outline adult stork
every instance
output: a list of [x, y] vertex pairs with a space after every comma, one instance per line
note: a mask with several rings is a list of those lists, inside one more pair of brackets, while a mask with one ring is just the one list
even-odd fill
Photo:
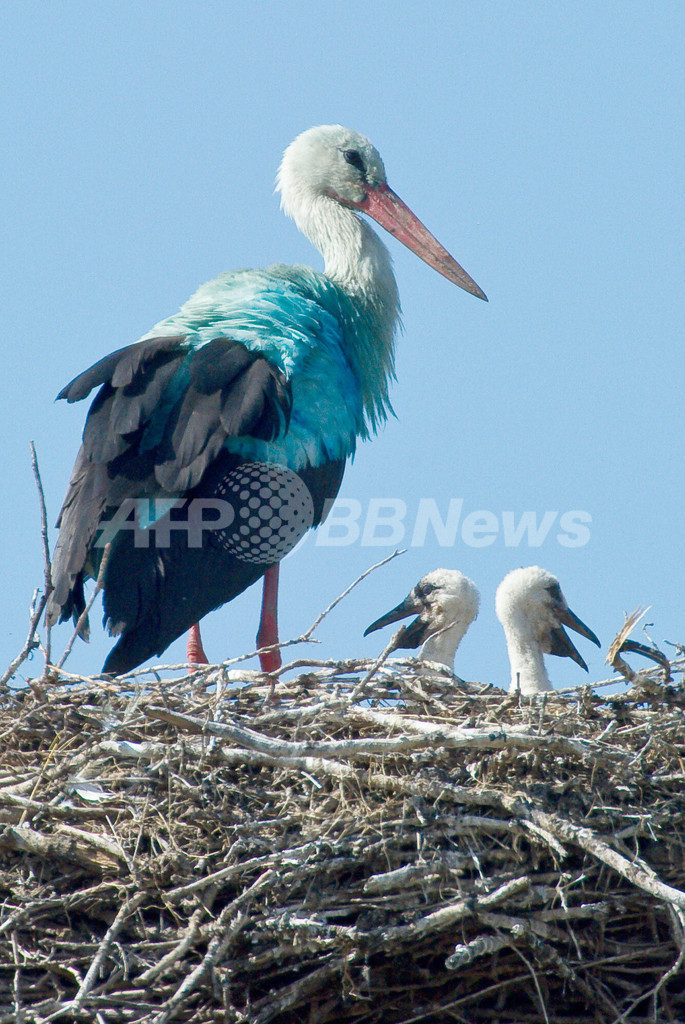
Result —
[[570, 658], [587, 671], [587, 665], [563, 627], [568, 627], [600, 647], [600, 642], [592, 630], [587, 627], [569, 607], [556, 577], [538, 566], [515, 569], [504, 577], [496, 592], [496, 613], [504, 629], [511, 668], [510, 692], [519, 691], [523, 694], [532, 694], [552, 690], [542, 655], [549, 654]]
[[[58, 397], [75, 403], [97, 387], [60, 517], [48, 621], [77, 619], [85, 607], [84, 580], [101, 576], [105, 625], [119, 639], [105, 662], [104, 672], [122, 673], [157, 655], [204, 616], [265, 575], [265, 591], [258, 645], [277, 644], [276, 605], [278, 563], [310, 526], [318, 525], [338, 491], [346, 459], [353, 454], [357, 439], [372, 436], [391, 410], [387, 389], [394, 372], [394, 337], [399, 319], [399, 297], [388, 251], [359, 213], [368, 215], [454, 284], [485, 300], [485, 294], [389, 187], [380, 155], [365, 136], [334, 124], [304, 131], [286, 150], [277, 176], [282, 208], [323, 255], [326, 272], [279, 264], [263, 269], [225, 273], [201, 287], [176, 314], [161, 322], [135, 344], [106, 356], [67, 385]], [[271, 672], [281, 664], [278, 653], [262, 658], [262, 667]], [[188, 655], [203, 658], [201, 647]]]
[[455, 653], [465, 633], [477, 616], [479, 605], [479, 593], [474, 583], [459, 571], [440, 568], [429, 573], [421, 579], [400, 604], [374, 622], [366, 629], [364, 636], [387, 625], [412, 615], [418, 616], [411, 624], [400, 629], [393, 640], [393, 649], [414, 649], [421, 646], [420, 658], [445, 665], [448, 669], [453, 669]]

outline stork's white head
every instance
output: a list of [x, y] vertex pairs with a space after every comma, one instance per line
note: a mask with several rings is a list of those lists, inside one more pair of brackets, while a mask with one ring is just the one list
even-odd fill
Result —
[[324, 125], [304, 131], [286, 149], [278, 174], [277, 187], [281, 193], [281, 203], [285, 213], [296, 218], [303, 197], [327, 196], [357, 208], [364, 200], [369, 188], [378, 188], [386, 183], [385, 169], [379, 153], [366, 137], [356, 132], [338, 125]]
[[357, 218], [348, 211], [359, 211], [371, 217], [437, 271], [462, 288], [481, 298], [487, 298], [478, 286], [388, 186], [383, 162], [377, 150], [364, 135], [338, 125], [326, 125], [309, 129], [297, 137], [285, 151], [277, 178], [282, 208], [322, 252], [326, 260], [326, 271], [337, 280], [350, 284], [355, 281], [355, 262], [372, 259], [381, 275], [387, 273], [382, 247], [377, 252], [368, 237], [355, 226]]
[[414, 589], [417, 602], [423, 605], [422, 613], [439, 631], [458, 623], [464, 625], [464, 632], [477, 616], [480, 598], [479, 593], [473, 581], [457, 570], [439, 568], [429, 573], [421, 579]]
[[587, 665], [564, 630], [564, 625], [600, 646], [598, 638], [569, 608], [556, 577], [538, 566], [515, 569], [502, 580], [496, 594], [496, 613], [505, 631], [511, 667], [511, 691], [519, 689], [524, 694], [548, 690], [552, 688], [544, 666], [543, 653], [569, 657], [587, 671]]
[[437, 569], [424, 576], [401, 603], [366, 629], [364, 635], [411, 615], [417, 615], [416, 619], [410, 626], [401, 628], [394, 639], [394, 648], [414, 649], [422, 644], [421, 657], [425, 660], [437, 661], [452, 669], [456, 650], [467, 629], [477, 616], [479, 605], [479, 593], [474, 583], [457, 570]]

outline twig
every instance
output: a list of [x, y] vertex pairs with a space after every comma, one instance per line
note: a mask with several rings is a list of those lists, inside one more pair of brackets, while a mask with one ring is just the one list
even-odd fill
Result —
[[167, 972], [185, 955], [195, 942], [198, 934], [202, 917], [206, 912], [203, 907], [197, 907], [191, 916], [182, 938], [173, 950], [137, 977], [137, 983], [142, 986], [147, 986], [158, 977]]
[[445, 906], [407, 925], [394, 926], [372, 933], [372, 948], [377, 949], [396, 941], [413, 941], [451, 926], [458, 921], [477, 914], [481, 910], [494, 906], [530, 888], [531, 881], [528, 876], [520, 876], [511, 880], [482, 896], [460, 900], [453, 904]]
[[161, 720], [192, 733], [216, 736], [277, 758], [309, 757], [324, 758], [330, 757], [349, 758], [379, 756], [441, 746], [460, 749], [555, 749], [582, 757], [597, 756], [597, 749], [590, 741], [511, 730], [496, 725], [479, 728], [461, 729], [386, 712], [352, 708], [341, 715], [342, 719], [357, 720], [385, 729], [395, 727], [410, 730], [395, 737], [386, 736], [339, 740], [291, 741], [273, 738], [253, 730], [227, 722], [212, 722], [154, 706], [143, 709], [148, 717]]
[[[41, 536], [44, 558], [44, 584], [43, 593], [38, 600], [38, 590], [34, 591], [30, 613], [29, 631], [24, 645], [21, 651], [11, 662], [0, 680], [0, 687], [4, 686], [39, 644], [35, 636], [42, 615], [53, 588], [48, 535], [47, 510], [34, 442], [30, 441], [30, 445], [32, 469], [38, 492], [41, 523]], [[50, 659], [51, 636], [49, 627], [46, 627], [46, 635], [44, 676], [47, 676]]]
[[523, 962], [527, 968], [533, 980], [538, 1000], [539, 1007], [544, 1017], [545, 1024], [550, 1024], [549, 1015], [548, 1015], [545, 1002], [536, 971], [532, 965], [517, 946], [513, 945], [513, 949], [515, 953]]
[[565, 753], [585, 757], [598, 755], [598, 745], [592, 741], [580, 738], [570, 738], [553, 734], [545, 735], [514, 729], [509, 729], [499, 724], [485, 725], [479, 728], [456, 728], [443, 722], [435, 723], [404, 714], [399, 714], [389, 711], [366, 708], [349, 708], [345, 714], [345, 718], [379, 726], [384, 729], [392, 727], [419, 733], [431, 739], [431, 744], [480, 749], [506, 747], [520, 747], [524, 749], [555, 747]]
[[[279, 768], [303, 770], [313, 774], [320, 773], [335, 779], [357, 779], [361, 775], [361, 771], [343, 763], [329, 759], [310, 757], [292, 757], [269, 754], [259, 751], [242, 748], [222, 748], [218, 753], [223, 764], [238, 766], [253, 765], [257, 767], [270, 766]], [[97, 752], [124, 759], [141, 758], [153, 761], [163, 760], [168, 751], [163, 743], [144, 743], [134, 744], [123, 742], [103, 741], [95, 748]], [[202, 743], [194, 746], [190, 744], [183, 745], [187, 759], [204, 759], [207, 751]]]
[[6, 671], [0, 679], [0, 687], [4, 686], [11, 678], [36, 647], [39, 643], [35, 638], [35, 633], [47, 602], [47, 597], [44, 593], [38, 600], [38, 592], [36, 589], [33, 596], [30, 613], [29, 631], [24, 645], [21, 651], [10, 663]]
[[397, 632], [390, 640], [378, 658], [373, 664], [370, 669], [361, 681], [352, 692], [349, 700], [353, 703], [365, 697], [368, 685], [373, 677], [385, 662], [390, 655], [396, 648]]
[[93, 844], [93, 838], [80, 840], [76, 837], [70, 838], [66, 835], [48, 835], [25, 825], [5, 826], [0, 837], [0, 848], [30, 854], [50, 861], [57, 858], [68, 863], [75, 863], [91, 869], [110, 870], [119, 866], [120, 852], [117, 858], [103, 847], [102, 841]]
[[[671, 912], [676, 924], [680, 929], [679, 940], [678, 944], [679, 948], [677, 959], [669, 969], [649, 991], [642, 994], [632, 1002], [624, 1012], [611, 1023], [613, 1024], [625, 1024], [636, 1006], [647, 998], [654, 998], [656, 1007], [656, 997], [668, 980], [679, 972], [685, 959], [685, 917], [679, 909], [671, 907]], [[655, 1008], [654, 1021], [658, 1020]]]
[[276, 876], [276, 872], [270, 869], [263, 873], [250, 887], [223, 909], [214, 927], [217, 933], [209, 945], [206, 953], [199, 965], [187, 976], [171, 998], [166, 1001], [163, 1011], [154, 1020], [153, 1024], [166, 1024], [175, 1014], [189, 994], [195, 989], [208, 969], [219, 960], [230, 944], [244, 926], [247, 920], [246, 914], [236, 912], [255, 895], [268, 887]]
[[628, 881], [661, 900], [681, 910], [685, 910], [685, 891], [664, 884], [651, 869], [638, 858], [631, 862], [595, 835], [591, 830], [534, 807], [529, 801], [519, 797], [510, 798], [503, 795], [503, 800], [509, 809], [549, 830], [552, 834], [578, 845], [620, 874]]
[[[395, 558], [405, 553], [405, 549], [397, 549], [386, 557], [368, 568], [363, 572], [319, 614], [309, 628], [301, 635], [286, 641], [259, 648], [249, 654], [237, 659], [233, 659], [223, 663], [224, 667], [265, 653], [283, 649], [293, 646], [306, 643], [319, 643], [311, 638], [320, 624], [328, 615], [357, 585], [369, 575]], [[272, 675], [279, 676], [287, 669], [283, 667]]]
[[[50, 598], [53, 588], [51, 559], [49, 546], [47, 512], [44, 491], [40, 474], [35, 446], [32, 440], [30, 444], [32, 468], [38, 492], [40, 509], [41, 527], [41, 536], [44, 559], [44, 593], [46, 600]], [[45, 656], [45, 667], [44, 674], [47, 675], [51, 657], [51, 627], [47, 624], [46, 629]]]
[[13, 981], [13, 990], [14, 1012], [16, 1024], [22, 1024], [24, 1016], [22, 1004], [21, 968], [19, 958], [19, 952], [16, 931], [12, 931], [11, 936], [11, 942], [15, 966]]
[[465, 943], [456, 945], [454, 951], [446, 960], [445, 965], [448, 970], [455, 971], [469, 965], [477, 958], [487, 955], [491, 955], [513, 945], [513, 941], [510, 936], [500, 935], [481, 935]]
[[70, 1006], [69, 1010], [76, 1016], [80, 1011], [97, 978], [100, 969], [109, 950], [128, 917], [136, 911], [144, 902], [147, 897], [146, 892], [138, 892], [127, 900], [118, 912], [114, 920], [102, 940], [79, 989]]
[[104, 579], [112, 547], [111, 542], [108, 542], [105, 546], [95, 586], [89, 600], [80, 615], [72, 635], [62, 656], [57, 666], [60, 670], [70, 654], [77, 637], [81, 635], [83, 629], [87, 623], [89, 614], [92, 607], [97, 596], [104, 586]]
[[387, 564], [402, 554], [406, 553], [406, 549], [395, 549], [391, 554], [368, 568], [363, 572], [337, 597], [320, 613], [309, 628], [302, 636], [300, 640], [304, 641], [309, 639], [321, 623], [334, 608], [362, 581], [373, 572]]

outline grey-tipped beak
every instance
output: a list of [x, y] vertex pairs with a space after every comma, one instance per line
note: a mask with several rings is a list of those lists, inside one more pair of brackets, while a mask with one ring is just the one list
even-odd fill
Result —
[[363, 635], [365, 637], [369, 634], [390, 624], [412, 615], [418, 614], [423, 610], [423, 606], [419, 604], [412, 591], [403, 601], [390, 611], [372, 623], [365, 631]]
[[560, 622], [600, 647], [601, 643], [594, 633], [571, 609], [567, 606], [559, 611], [559, 618]]
[[562, 657], [568, 657], [588, 672], [588, 666], [563, 628], [564, 625], [601, 647], [600, 642], [592, 630], [584, 623], [565, 604], [556, 608], [556, 610], [560, 625], [551, 631], [550, 654]]
[[576, 663], [587, 672], [588, 667], [585, 661], [577, 650], [562, 626], [558, 626], [550, 631], [550, 640], [549, 653], [561, 657], [568, 657]]

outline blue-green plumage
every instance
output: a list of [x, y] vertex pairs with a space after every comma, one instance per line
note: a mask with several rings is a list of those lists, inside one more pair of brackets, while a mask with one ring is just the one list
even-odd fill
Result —
[[205, 284], [174, 315], [158, 323], [144, 338], [184, 335], [189, 348], [199, 348], [219, 335], [230, 336], [251, 351], [262, 353], [272, 364], [279, 367], [291, 384], [293, 404], [288, 434], [271, 442], [245, 437], [227, 440], [228, 450], [257, 460], [281, 463], [296, 471], [307, 465], [315, 466], [332, 459], [346, 458], [354, 454], [357, 438], [368, 438], [391, 411], [387, 382], [393, 371], [392, 348], [381, 359], [373, 346], [373, 324], [359, 316], [354, 302], [342, 289], [324, 275], [306, 267], [275, 266], [264, 269], [227, 272]]

